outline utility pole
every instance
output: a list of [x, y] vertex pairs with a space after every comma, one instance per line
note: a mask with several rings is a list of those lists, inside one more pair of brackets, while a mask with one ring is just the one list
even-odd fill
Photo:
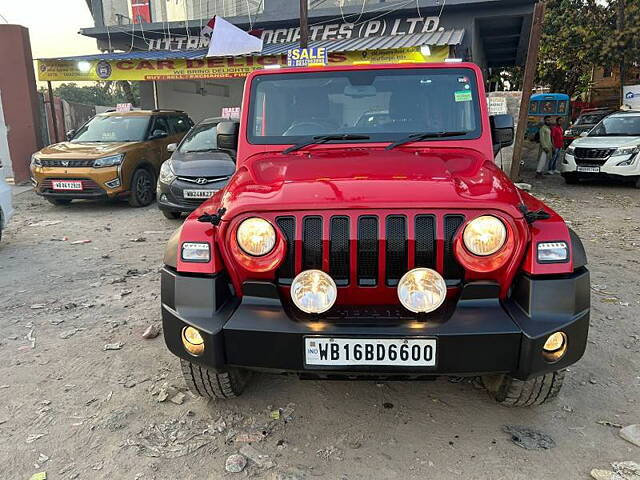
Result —
[[300, 49], [308, 48], [309, 40], [308, 15], [308, 0], [300, 0]]
[[522, 96], [514, 145], [510, 174], [510, 178], [516, 183], [519, 179], [523, 145], [527, 124], [531, 93], [533, 89], [537, 67], [539, 48], [545, 9], [545, 4], [543, 0], [535, 4], [534, 10], [525, 68], [522, 85]]
[[[619, 67], [620, 71], [620, 98], [621, 100], [620, 105], [624, 105], [624, 89], [626, 74], [626, 45], [621, 50], [621, 54]], [[618, 11], [617, 26], [620, 40], [622, 40], [624, 32], [625, 26], [625, 6], [626, 0], [618, 0]]]

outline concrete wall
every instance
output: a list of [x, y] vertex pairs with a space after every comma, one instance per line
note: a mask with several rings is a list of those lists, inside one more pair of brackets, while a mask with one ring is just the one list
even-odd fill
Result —
[[[157, 82], [158, 90], [158, 108], [180, 109], [188, 113], [196, 123], [204, 118], [220, 116], [222, 107], [241, 107], [244, 78], [240, 79], [214, 79], [202, 81], [198, 80], [162, 81]], [[148, 105], [148, 88], [140, 92], [143, 96], [142, 105]]]
[[6, 135], [12, 169], [17, 184], [28, 181], [30, 176], [29, 167], [31, 155], [40, 148], [39, 133], [39, 111], [32, 56], [29, 38], [28, 29], [18, 25], [0, 25], [0, 57], [4, 66], [12, 66], [8, 68], [0, 68], [0, 90], [2, 97], [2, 107], [7, 128]]

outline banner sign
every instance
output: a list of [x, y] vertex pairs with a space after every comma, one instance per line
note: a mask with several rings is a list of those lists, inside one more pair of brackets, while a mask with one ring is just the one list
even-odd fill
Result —
[[[124, 60], [75, 61], [71, 60], [38, 60], [38, 81], [94, 81], [117, 80], [142, 81], [157, 80], [173, 80], [246, 77], [252, 71], [275, 65], [287, 66], [287, 54], [282, 55], [235, 57], [217, 57], [197, 59], [145, 60], [132, 59]], [[397, 49], [344, 52], [332, 52], [327, 54], [327, 65], [378, 64], [424, 62], [441, 62], [449, 56], [449, 46], [430, 47], [430, 55], [426, 56], [420, 52], [420, 48], [410, 49]]]
[[290, 50], [287, 53], [287, 65], [294, 67], [303, 67], [311, 65], [326, 65], [328, 62], [328, 53], [326, 47], [317, 47], [313, 48], [307, 48], [303, 49], [299, 48]]
[[223, 107], [221, 110], [221, 117], [229, 119], [235, 119], [240, 117], [240, 107], [238, 106], [236, 107]]

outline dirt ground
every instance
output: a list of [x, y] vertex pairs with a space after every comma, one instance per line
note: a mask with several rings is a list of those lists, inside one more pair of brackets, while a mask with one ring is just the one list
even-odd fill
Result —
[[[16, 196], [17, 212], [0, 245], [0, 479], [29, 479], [35, 472], [46, 471], [49, 479], [208, 479], [243, 477], [285, 479], [587, 479], [592, 468], [606, 468], [612, 461], [640, 460], [640, 449], [618, 437], [618, 426], [640, 422], [640, 191], [624, 185], [590, 184], [567, 186], [556, 176], [535, 181], [526, 173], [534, 191], [567, 219], [582, 238], [588, 252], [593, 283], [591, 333], [586, 355], [570, 371], [558, 401], [532, 409], [508, 409], [494, 404], [485, 393], [469, 383], [445, 379], [424, 383], [326, 382], [304, 381], [289, 377], [257, 375], [241, 399], [223, 402], [206, 401], [186, 393], [177, 360], [166, 350], [161, 336], [147, 341], [140, 335], [150, 324], [159, 323], [159, 273], [164, 245], [178, 222], [166, 220], [154, 206], [135, 210], [124, 204], [75, 202], [67, 207], [55, 207], [29, 192]], [[529, 451], [515, 445], [503, 430], [504, 425], [520, 425], [543, 431], [555, 441], [555, 449]], [[241, 450], [254, 458], [241, 474], [226, 473], [225, 459]]]

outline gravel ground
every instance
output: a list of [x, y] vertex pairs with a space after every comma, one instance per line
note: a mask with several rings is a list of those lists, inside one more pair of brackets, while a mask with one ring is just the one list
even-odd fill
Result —
[[[592, 275], [592, 327], [586, 356], [571, 369], [558, 401], [535, 409], [509, 409], [498, 406], [472, 384], [444, 379], [426, 383], [320, 382], [264, 375], [256, 376], [244, 396], [234, 401], [214, 402], [192, 397], [185, 389], [177, 360], [165, 348], [161, 336], [147, 341], [141, 335], [148, 326], [159, 322], [159, 274], [164, 244], [178, 223], [164, 219], [155, 207], [134, 210], [124, 204], [75, 202], [67, 207], [54, 207], [28, 191], [16, 197], [17, 212], [0, 245], [0, 479], [27, 479], [36, 472], [47, 471], [49, 479], [211, 479], [241, 477], [284, 479], [527, 479], [587, 479], [592, 468], [606, 468], [612, 461], [640, 460], [640, 448], [618, 437], [619, 425], [640, 423], [640, 275], [640, 191], [624, 185], [593, 184], [568, 187], [556, 176], [533, 182], [533, 193], [547, 201], [565, 217], [586, 243]], [[530, 451], [515, 445], [502, 427], [516, 424], [539, 430], [554, 439], [554, 449]], [[252, 458], [241, 474], [225, 473], [226, 457], [239, 451]]]

